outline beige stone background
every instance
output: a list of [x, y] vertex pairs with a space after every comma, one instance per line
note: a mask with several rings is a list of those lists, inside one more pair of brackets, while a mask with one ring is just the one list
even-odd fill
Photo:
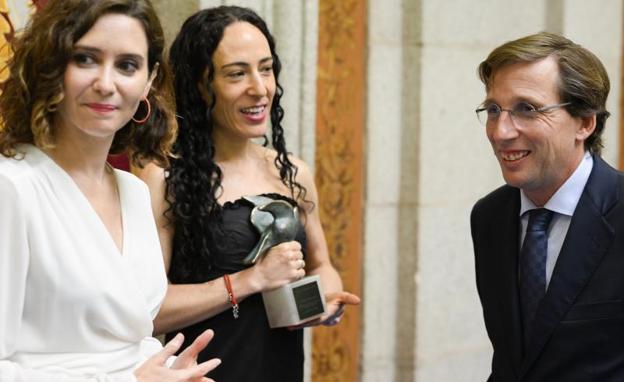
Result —
[[[363, 295], [360, 367], [360, 381], [484, 381], [488, 375], [491, 349], [485, 333], [474, 281], [472, 249], [469, 231], [469, 211], [476, 200], [502, 183], [498, 167], [473, 111], [485, 95], [476, 73], [476, 65], [495, 47], [508, 40], [543, 30], [561, 33], [584, 45], [598, 55], [606, 66], [612, 81], [612, 91], [608, 103], [612, 116], [607, 123], [605, 157], [614, 166], [618, 162], [624, 7], [621, 0], [526, 0], [368, 0], [366, 140], [366, 175], [364, 212]], [[185, 16], [200, 8], [222, 4], [236, 4], [252, 7], [265, 17], [275, 35], [285, 70], [282, 80], [285, 88], [286, 132], [290, 148], [312, 165], [314, 161], [315, 70], [318, 0], [155, 1], [170, 37]]]

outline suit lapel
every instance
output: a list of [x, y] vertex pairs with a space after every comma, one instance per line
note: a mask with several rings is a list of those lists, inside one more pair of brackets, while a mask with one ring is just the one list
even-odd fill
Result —
[[539, 306], [533, 324], [532, 333], [522, 365], [520, 373], [520, 379], [526, 373], [537, 358], [557, 327], [563, 319], [588, 282], [610, 246], [614, 236], [614, 230], [604, 218], [605, 213], [617, 202], [617, 174], [598, 157], [594, 157], [594, 168], [573, 215], [567, 234], [560, 253], [546, 294]]

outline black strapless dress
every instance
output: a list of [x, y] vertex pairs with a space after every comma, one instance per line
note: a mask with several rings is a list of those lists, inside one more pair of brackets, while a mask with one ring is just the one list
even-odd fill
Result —
[[[222, 360], [221, 365], [207, 375], [218, 382], [297, 382], [303, 380], [303, 330], [271, 329], [268, 324], [261, 294], [255, 294], [239, 302], [240, 312], [238, 319], [234, 319], [231, 308], [206, 320], [180, 330], [185, 336], [184, 348], [206, 329], [212, 329], [216, 332], [213, 339], [197, 360], [201, 362], [216, 357]], [[209, 244], [214, 263], [211, 267], [205, 266], [206, 271], [203, 280], [170, 280], [174, 283], [196, 283], [208, 281], [222, 277], [226, 273], [234, 273], [245, 268], [233, 269], [231, 258], [242, 259], [254, 248], [260, 236], [249, 220], [253, 205], [242, 198], [225, 204], [222, 211], [222, 225], [215, 227], [209, 235]], [[305, 249], [305, 232], [301, 225], [296, 238]], [[265, 194], [264, 196], [287, 201], [294, 205], [294, 200], [278, 194]], [[171, 273], [175, 273], [176, 257], [174, 252], [171, 264]], [[178, 331], [166, 335], [169, 341]]]

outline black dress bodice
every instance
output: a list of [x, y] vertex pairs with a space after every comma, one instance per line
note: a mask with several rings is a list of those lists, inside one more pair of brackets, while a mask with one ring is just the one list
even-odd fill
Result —
[[[214, 338], [197, 360], [201, 362], [217, 356], [223, 363], [208, 376], [220, 382], [247, 382], [251, 381], [294, 382], [303, 381], [303, 330], [271, 329], [268, 324], [261, 294], [255, 294], [239, 302], [240, 311], [238, 319], [234, 319], [231, 308], [208, 319], [180, 330], [185, 336], [184, 348], [206, 329], [212, 329], [216, 332]], [[240, 262], [253, 248], [261, 236], [250, 222], [250, 215], [254, 205], [243, 199], [224, 203], [219, 224], [214, 224], [207, 233], [209, 242], [210, 260], [200, 260], [200, 266], [205, 272], [197, 272], [187, 280], [176, 273], [176, 268], [181, 265], [174, 252], [171, 263], [170, 279], [174, 283], [199, 283], [220, 278], [225, 274], [235, 273], [245, 268]], [[305, 232], [301, 224], [296, 239], [305, 248]], [[278, 194], [264, 194], [269, 198], [285, 200], [294, 205], [294, 200]], [[167, 340], [171, 339], [177, 332], [167, 334]]]

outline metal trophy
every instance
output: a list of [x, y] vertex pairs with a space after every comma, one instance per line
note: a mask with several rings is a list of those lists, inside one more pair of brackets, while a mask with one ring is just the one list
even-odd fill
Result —
[[[308, 276], [273, 290], [263, 292], [262, 295], [269, 324], [272, 328], [298, 325], [302, 323], [321, 316], [325, 313], [326, 307], [319, 276]], [[252, 210], [250, 218], [251, 222], [261, 235], [257, 244], [243, 261], [247, 265], [252, 265], [259, 259], [272, 247], [280, 243], [294, 240], [299, 226], [298, 209], [287, 202], [282, 200], [276, 200], [262, 196], [247, 196], [243, 198], [255, 206]]]

